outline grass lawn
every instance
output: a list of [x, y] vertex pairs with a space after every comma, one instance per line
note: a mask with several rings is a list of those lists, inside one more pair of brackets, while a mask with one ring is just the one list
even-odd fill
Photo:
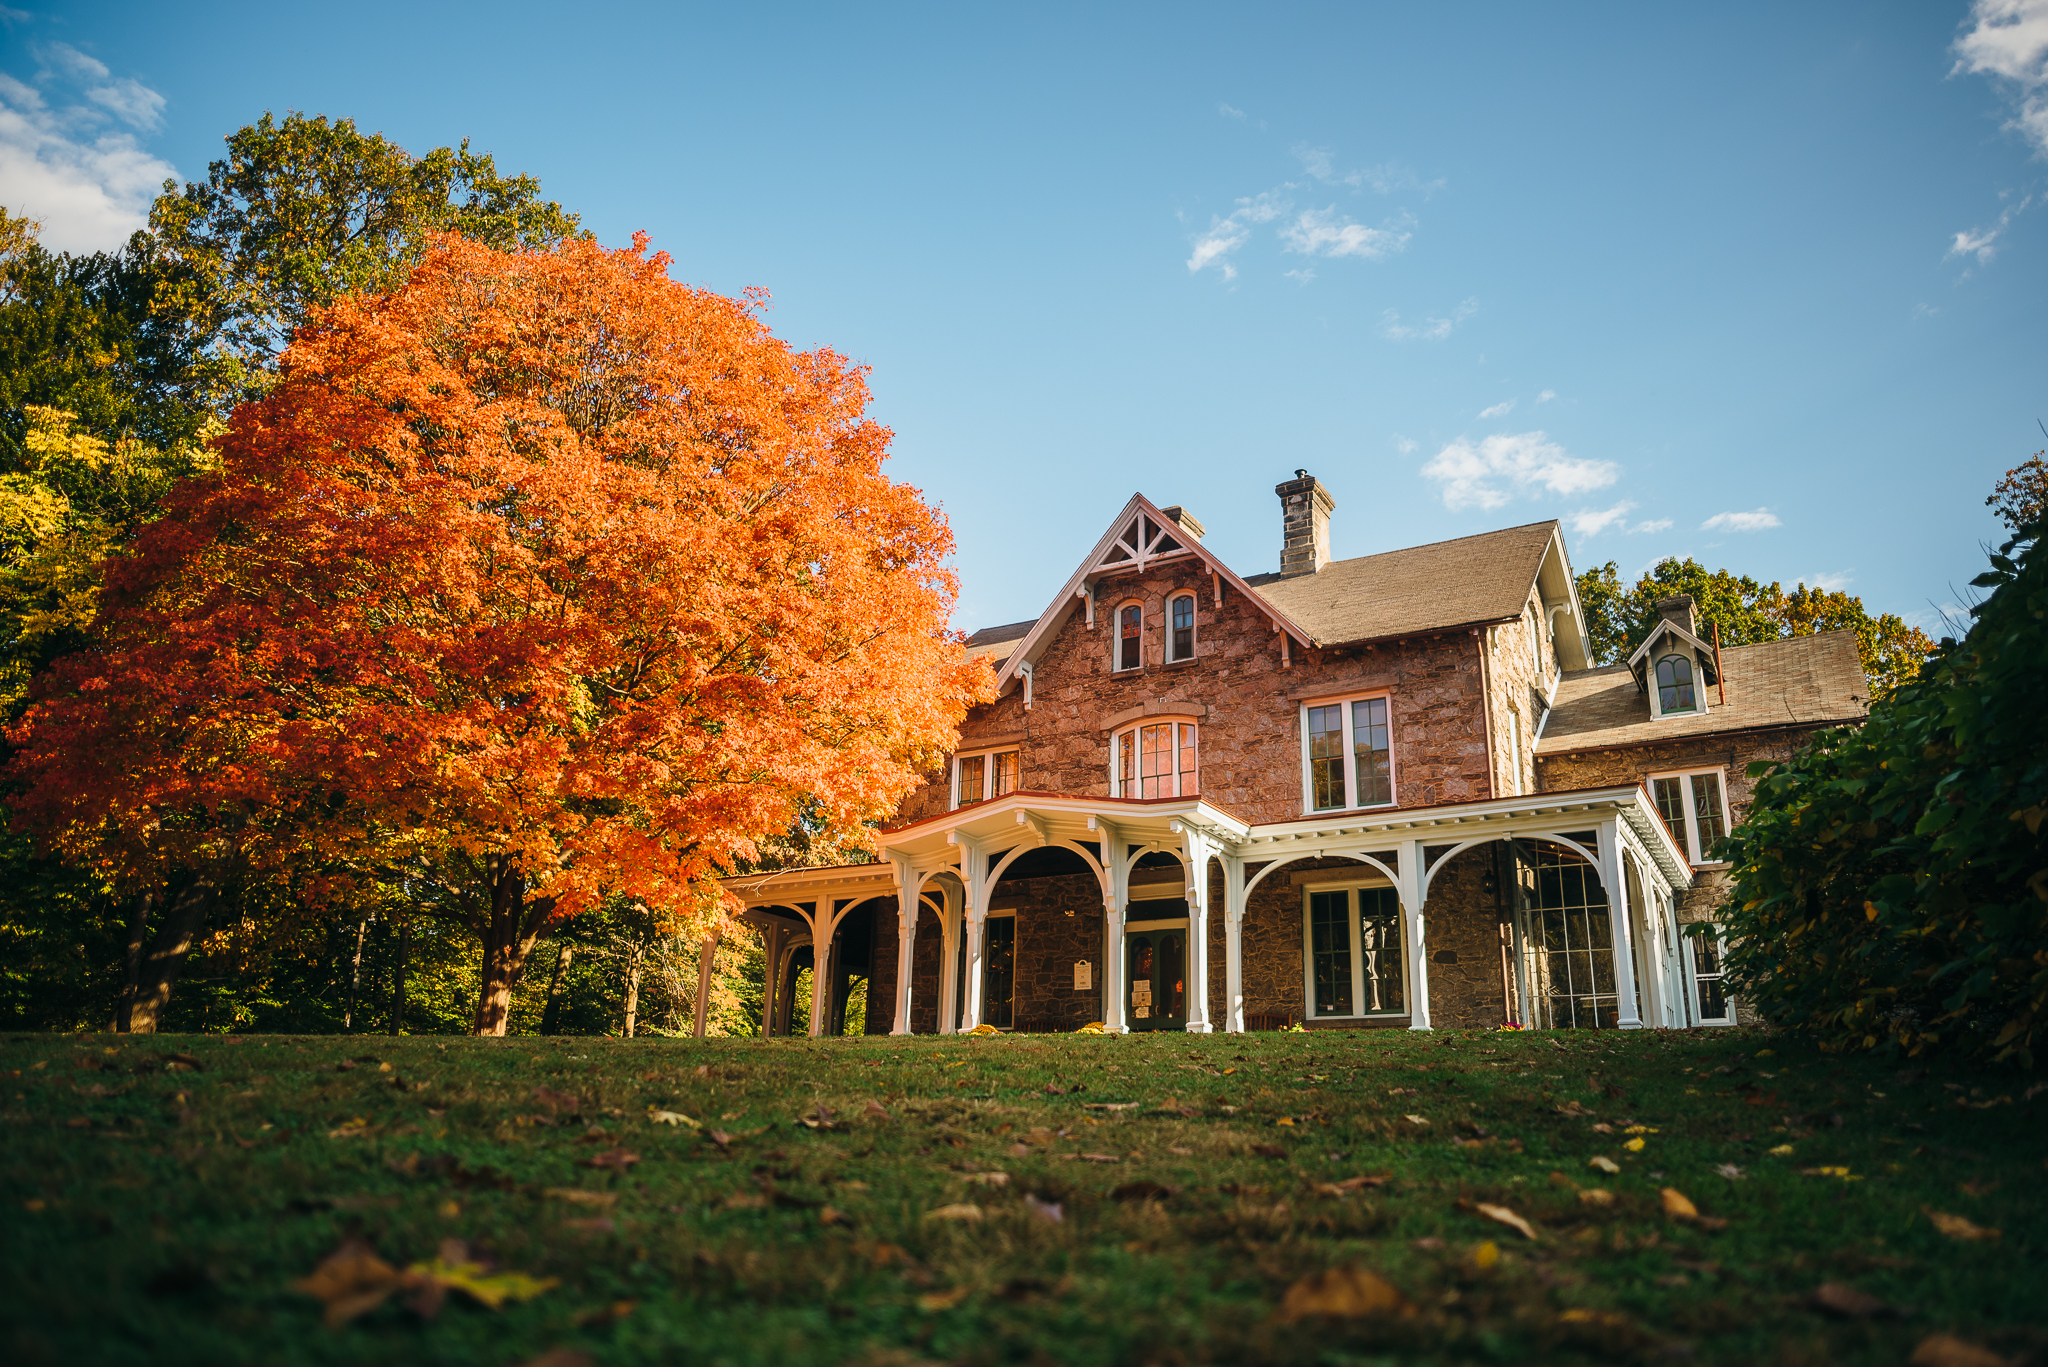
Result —
[[[2023, 1076], [1824, 1056], [1785, 1036], [1729, 1031], [1497, 1035], [1385, 1032], [1280, 1035], [754, 1040], [7, 1037], [0, 1045], [5, 1124], [0, 1179], [0, 1350], [10, 1363], [654, 1363], [1316, 1363], [1513, 1360], [1906, 1363], [1943, 1367], [2048, 1359], [2048, 1279], [2043, 1270], [2045, 1091]], [[386, 1261], [329, 1267], [325, 1286], [391, 1293], [338, 1329], [324, 1326], [322, 1301], [295, 1287], [351, 1236]], [[464, 1281], [511, 1297], [491, 1310], [460, 1289]], [[1668, 1212], [1665, 1187], [1689, 1198], [1697, 1218]]]

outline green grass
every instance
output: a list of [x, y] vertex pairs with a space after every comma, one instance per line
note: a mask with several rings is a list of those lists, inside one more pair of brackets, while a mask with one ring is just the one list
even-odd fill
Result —
[[[562, 1347], [604, 1363], [1342, 1363], [1386, 1360], [1902, 1363], [1929, 1333], [1952, 1332], [2010, 1357], [2048, 1350], [2041, 1253], [2045, 1146], [2028, 1079], [1824, 1056], [1782, 1036], [1707, 1031], [1587, 1035], [1345, 1034], [718, 1041], [9, 1037], [0, 1048], [5, 1120], [0, 1185], [0, 1349], [11, 1363], [518, 1363]], [[430, 1324], [393, 1300], [338, 1331], [292, 1286], [352, 1232], [402, 1268], [458, 1237], [505, 1269], [561, 1281], [540, 1297], [493, 1312], [454, 1295]], [[1374, 1269], [1413, 1303], [1407, 1315], [1283, 1322], [1277, 1308], [1300, 1278], [1346, 1264]], [[1898, 1317], [1838, 1319], [1808, 1303], [1830, 1281], [1901, 1308]], [[1961, 1243], [1939, 1233], [1923, 1206], [2002, 1230], [2001, 1238]], [[1680, 1189], [1718, 1229], [1667, 1218], [1658, 1192]], [[579, 1117], [539, 1124], [541, 1087], [580, 1098]], [[656, 1106], [730, 1133], [729, 1144], [648, 1118]], [[1534, 1243], [1476, 1210], [1507, 1206], [1536, 1225]], [[592, 1156], [623, 1147], [641, 1160], [622, 1173], [590, 1167]], [[925, 1218], [958, 1202], [982, 1208], [978, 1224]], [[1338, 1197], [1316, 1186], [1384, 1174], [1388, 1181]], [[548, 1195], [563, 1188], [616, 1197], [608, 1207]], [[823, 1105], [840, 1128], [809, 1129], [797, 1119]], [[1639, 1153], [1623, 1148], [1629, 1123], [1652, 1127]], [[1062, 1207], [1058, 1224], [1032, 1214], [1026, 1196]], [[1612, 1205], [1587, 1205], [1577, 1187], [1611, 1188]], [[1596, 1154], [1620, 1164], [1612, 1178], [1587, 1167]]]

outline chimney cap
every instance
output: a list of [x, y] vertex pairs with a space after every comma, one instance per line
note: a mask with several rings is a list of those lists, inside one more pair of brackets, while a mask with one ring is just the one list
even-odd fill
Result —
[[1300, 468], [1295, 471], [1295, 474], [1298, 479], [1307, 477], [1308, 471], [1304, 468]]

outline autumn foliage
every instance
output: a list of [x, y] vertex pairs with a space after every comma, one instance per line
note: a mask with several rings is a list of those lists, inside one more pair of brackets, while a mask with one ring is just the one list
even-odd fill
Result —
[[445, 236], [392, 295], [348, 297], [315, 314], [285, 355], [276, 387], [234, 414], [218, 471], [189, 481], [106, 581], [95, 649], [58, 662], [16, 732], [17, 818], [59, 852], [114, 870], [266, 869], [287, 872], [313, 893], [375, 862], [429, 854], [474, 871], [472, 909], [488, 955], [479, 1030], [502, 1031], [504, 998], [545, 923], [623, 893], [681, 921], [705, 913], [707, 883], [803, 814], [857, 843], [956, 739], [955, 722], [989, 680], [944, 627], [956, 593], [943, 516], [881, 470], [890, 433], [867, 418], [865, 372], [829, 351], [797, 352], [769, 334], [755, 300], [736, 300], [671, 282], [666, 255], [569, 242], [550, 252], [510, 253]]

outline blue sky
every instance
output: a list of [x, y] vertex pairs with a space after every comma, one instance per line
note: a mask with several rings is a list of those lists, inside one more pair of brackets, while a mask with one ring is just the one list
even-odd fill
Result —
[[801, 346], [829, 345], [873, 367], [876, 415], [896, 430], [894, 472], [944, 505], [959, 541], [963, 628], [1035, 616], [1132, 490], [1194, 510], [1225, 559], [1248, 574], [1278, 562], [1277, 482], [1306, 466], [1335, 493], [1335, 553], [1344, 557], [1559, 516], [1578, 568], [1614, 559], [1631, 575], [1667, 553], [1770, 578], [1826, 582], [1933, 627], [1999, 533], [1982, 501], [2001, 472], [2047, 444], [2048, 0], [1924, 3], [1672, 6], [792, 7], [62, 5], [6, 10], [0, 39], [0, 202], [46, 216], [53, 244], [88, 249], [120, 240], [162, 175], [199, 178], [226, 134], [269, 108], [351, 116], [416, 151], [468, 137], [505, 169], [529, 172], [609, 243], [645, 228], [692, 284], [772, 292], [771, 326]]

